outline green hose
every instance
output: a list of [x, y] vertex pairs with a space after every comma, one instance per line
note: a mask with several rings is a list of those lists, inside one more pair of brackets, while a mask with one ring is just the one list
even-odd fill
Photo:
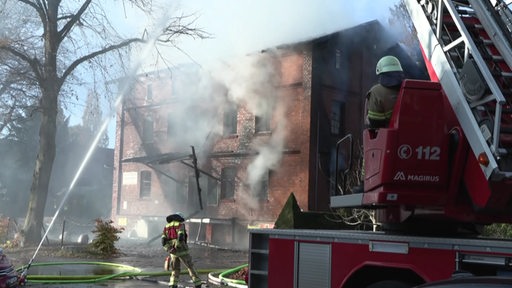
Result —
[[[147, 276], [166, 276], [170, 275], [171, 271], [144, 272], [137, 268], [130, 266], [121, 264], [104, 262], [53, 262], [49, 263], [33, 263], [32, 266], [48, 266], [71, 265], [89, 265], [113, 267], [119, 270], [124, 270], [124, 271], [117, 273], [98, 275], [27, 275], [27, 281], [33, 283], [56, 284], [85, 283], [92, 283], [105, 281], [120, 278], [129, 278]], [[220, 269], [200, 269], [196, 271], [200, 274], [205, 274], [217, 271]], [[27, 266], [23, 266], [15, 270], [19, 271], [23, 271]], [[182, 275], [188, 272], [186, 271], [182, 271]]]
[[236, 284], [241, 284], [245, 285], [247, 283], [243, 280], [240, 280], [227, 278], [224, 276], [229, 275], [239, 271], [248, 266], [248, 264], [244, 264], [244, 265], [239, 266], [225, 271], [219, 274], [219, 278], [224, 281]]
[[[82, 262], [78, 261], [80, 262], [57, 262], [37, 263], [33, 263], [31, 266], [35, 267], [40, 266], [53, 266], [74, 265], [88, 265], [105, 266], [109, 266], [123, 269], [128, 270], [132, 270], [138, 272], [142, 271], [138, 268], [137, 268], [127, 265], [115, 263], [105, 262], [98, 262], [90, 261]], [[17, 268], [18, 272], [19, 271], [26, 269], [27, 265]]]

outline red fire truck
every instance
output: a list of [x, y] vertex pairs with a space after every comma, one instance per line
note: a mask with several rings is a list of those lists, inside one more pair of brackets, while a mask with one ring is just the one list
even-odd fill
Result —
[[[402, 85], [389, 127], [376, 130], [365, 130], [363, 134], [364, 164], [364, 192], [331, 196], [331, 208], [350, 207], [375, 209], [385, 230], [379, 231], [256, 229], [250, 231], [249, 287], [412, 287], [425, 283], [450, 278], [456, 271], [479, 276], [512, 276], [512, 241], [478, 237], [478, 226], [494, 223], [512, 223], [512, 18], [508, 6], [501, 0], [404, 0], [416, 29], [431, 81], [407, 80]], [[462, 230], [473, 232], [461, 235]]]

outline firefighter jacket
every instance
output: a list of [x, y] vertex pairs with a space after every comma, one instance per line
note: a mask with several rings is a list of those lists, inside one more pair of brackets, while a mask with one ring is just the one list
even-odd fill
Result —
[[380, 128], [388, 126], [399, 91], [400, 86], [392, 87], [386, 87], [380, 84], [376, 84], [369, 90], [366, 96], [367, 106], [367, 119], [369, 123], [370, 128]]
[[184, 223], [179, 221], [172, 221], [165, 225], [162, 235], [162, 244], [165, 250], [174, 255], [179, 256], [183, 255], [188, 254], [187, 235]]

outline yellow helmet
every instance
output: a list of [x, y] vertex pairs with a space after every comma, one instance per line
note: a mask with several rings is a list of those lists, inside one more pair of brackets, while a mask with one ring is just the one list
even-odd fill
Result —
[[378, 75], [385, 72], [402, 71], [403, 71], [400, 62], [396, 57], [392, 56], [383, 56], [378, 62], [376, 66], [376, 74]]

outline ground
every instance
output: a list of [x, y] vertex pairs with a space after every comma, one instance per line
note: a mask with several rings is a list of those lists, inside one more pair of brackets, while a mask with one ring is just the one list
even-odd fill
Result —
[[[117, 246], [120, 251], [120, 255], [115, 257], [107, 258], [95, 257], [85, 252], [87, 246], [67, 245], [62, 246], [57, 244], [47, 245], [43, 245], [36, 254], [36, 248], [31, 247], [25, 248], [5, 248], [4, 252], [11, 260], [15, 267], [19, 267], [28, 264], [35, 253], [34, 263], [73, 262], [93, 262], [97, 261], [128, 265], [143, 270], [141, 271], [155, 272], [164, 271], [163, 267], [166, 254], [159, 243], [149, 243], [142, 241], [121, 241]], [[190, 246], [191, 255], [196, 269], [203, 271], [226, 270], [243, 265], [248, 263], [248, 255], [247, 250], [236, 250], [224, 249], [196, 244], [191, 243]], [[138, 287], [154, 287], [161, 286], [168, 281], [168, 276], [154, 276], [144, 280], [142, 285], [137, 284]], [[130, 284], [117, 283], [112, 285], [108, 284], [102, 285], [91, 284], [79, 286], [81, 287], [133, 287], [134, 283]], [[28, 275], [65, 274], [61, 271], [57, 271], [41, 273], [35, 268], [30, 268]], [[180, 279], [184, 286], [189, 279], [185, 273]], [[80, 271], [73, 271], [72, 275], [82, 275], [88, 272]], [[56, 285], [46, 286], [37, 285], [40, 287], [70, 287], [69, 285], [61, 286]], [[202, 274], [201, 278], [207, 282], [208, 274]], [[203, 287], [216, 287], [215, 285], [208, 284]], [[158, 283], [158, 285], [152, 285], [152, 282]], [[78, 287], [76, 284], [72, 287]]]

